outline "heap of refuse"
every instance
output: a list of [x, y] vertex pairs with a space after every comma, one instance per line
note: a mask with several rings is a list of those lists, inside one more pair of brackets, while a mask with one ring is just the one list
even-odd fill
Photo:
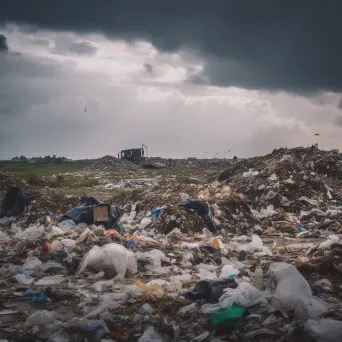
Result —
[[135, 171], [139, 169], [139, 166], [130, 161], [122, 159], [117, 158], [112, 156], [105, 156], [101, 158], [97, 160], [96, 160], [94, 164], [90, 166], [89, 171], [90, 171], [97, 172], [95, 171], [104, 172], [122, 172]]
[[[335, 152], [320, 151], [315, 148], [277, 149], [271, 155], [239, 161], [222, 173], [219, 179], [210, 182], [198, 177], [189, 177], [186, 182], [179, 182], [174, 175], [145, 182], [132, 182], [132, 187], [112, 188], [113, 200], [103, 201], [90, 197], [60, 199], [60, 209], [56, 200], [47, 201], [45, 195], [35, 199], [17, 216], [0, 218], [0, 287], [2, 300], [0, 338], [11, 341], [36, 340], [53, 342], [68, 341], [228, 341], [295, 341], [338, 342], [342, 333], [342, 247], [340, 193], [340, 181], [336, 174], [341, 156]], [[23, 225], [23, 216], [28, 216], [33, 209], [37, 217], [34, 223]], [[321, 160], [331, 165], [325, 170]]]

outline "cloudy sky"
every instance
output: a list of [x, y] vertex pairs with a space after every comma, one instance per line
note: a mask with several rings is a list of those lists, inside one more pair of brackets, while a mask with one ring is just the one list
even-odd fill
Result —
[[98, 157], [107, 154], [116, 155], [121, 149], [148, 145], [150, 154], [169, 157], [204, 156], [217, 156], [224, 157], [261, 155], [281, 146], [311, 145], [317, 142], [322, 149], [341, 148], [342, 130], [342, 46], [340, 42], [342, 31], [342, 1], [324, 0], [249, 0], [185, 0], [181, 1], [157, 0], [140, 1], [134, 0], [31, 0], [2, 0], [0, 13], [0, 160], [17, 155], [35, 156], [53, 154], [76, 158]]

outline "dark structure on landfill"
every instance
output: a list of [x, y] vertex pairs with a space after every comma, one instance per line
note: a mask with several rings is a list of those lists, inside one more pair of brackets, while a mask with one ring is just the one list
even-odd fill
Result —
[[143, 144], [141, 148], [136, 148], [123, 150], [118, 154], [118, 158], [128, 160], [136, 164], [139, 164], [146, 159], [145, 156], [144, 146], [146, 149], [146, 157], [148, 157], [148, 153], [147, 146]]

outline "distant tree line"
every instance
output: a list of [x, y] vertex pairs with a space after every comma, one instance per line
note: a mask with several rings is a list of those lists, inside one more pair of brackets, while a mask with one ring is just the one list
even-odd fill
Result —
[[65, 157], [56, 157], [56, 155], [50, 156], [50, 155], [43, 157], [36, 157], [28, 158], [22, 155], [19, 157], [14, 157], [10, 160], [14, 161], [31, 162], [36, 162], [55, 163], [59, 163], [66, 162], [68, 159]]

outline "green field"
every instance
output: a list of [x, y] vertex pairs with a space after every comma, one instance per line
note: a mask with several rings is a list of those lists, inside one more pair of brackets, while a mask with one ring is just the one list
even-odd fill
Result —
[[84, 169], [91, 165], [94, 161], [88, 160], [84, 161], [71, 161], [59, 163], [36, 162], [36, 163], [23, 162], [5, 161], [0, 161], [0, 171], [9, 173], [18, 176], [24, 177], [29, 175], [42, 176], [51, 176], [55, 174], [63, 173], [67, 173], [79, 171]]

